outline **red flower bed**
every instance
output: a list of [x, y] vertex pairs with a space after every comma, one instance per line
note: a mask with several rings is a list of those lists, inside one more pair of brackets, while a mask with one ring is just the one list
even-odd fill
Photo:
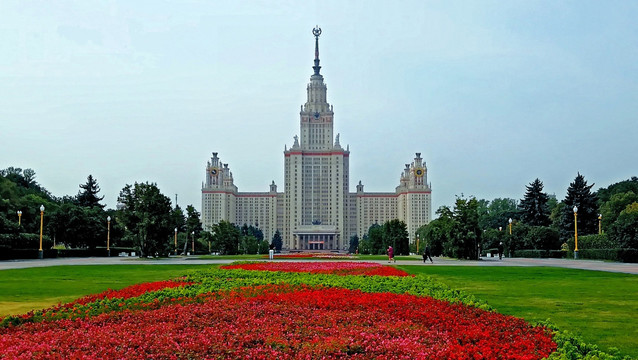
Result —
[[71, 303], [86, 304], [103, 299], [121, 298], [126, 299], [139, 296], [147, 292], [157, 291], [163, 289], [185, 286], [193, 284], [194, 283], [170, 280], [168, 281], [162, 281], [138, 284], [129, 286], [119, 290], [114, 290], [110, 289], [98, 294], [85, 296]]
[[[350, 254], [343, 254], [321, 253], [297, 253], [295, 254], [279, 254], [275, 255], [276, 258], [281, 259], [301, 259], [305, 258], [324, 259], [354, 259]], [[268, 255], [264, 255], [263, 258], [268, 258]]]
[[38, 311], [32, 311], [22, 315], [10, 316], [6, 318], [0, 318], [0, 324], [7, 319], [11, 320], [13, 317], [13, 323], [20, 323], [45, 320], [44, 321], [52, 320], [64, 313], [68, 313], [68, 316], [79, 317], [87, 315], [79, 312], [78, 308], [91, 303], [104, 299], [112, 299], [114, 298], [127, 299], [136, 297], [148, 292], [152, 292], [164, 289], [179, 287], [194, 284], [190, 282], [170, 280], [168, 281], [162, 281], [138, 284], [126, 287], [120, 290], [115, 290], [109, 289], [101, 293], [86, 296], [69, 303], [61, 304]]
[[333, 359], [347, 357], [354, 359], [540, 359], [550, 354], [556, 347], [546, 329], [532, 327], [520, 319], [423, 297], [385, 293], [370, 293], [336, 288], [322, 289], [271, 285], [252, 289], [210, 294], [203, 303], [169, 305], [146, 311], [126, 311], [99, 315], [93, 318], [28, 324], [0, 330], [0, 357], [26, 359], [47, 357], [52, 358], [96, 359], [115, 358], [142, 359], [212, 358], [235, 359]]
[[361, 262], [260, 262], [258, 263], [251, 263], [221, 266], [222, 269], [238, 269], [264, 271], [299, 272], [344, 275], [363, 275], [394, 276], [413, 276], [405, 272], [396, 268], [375, 263]]

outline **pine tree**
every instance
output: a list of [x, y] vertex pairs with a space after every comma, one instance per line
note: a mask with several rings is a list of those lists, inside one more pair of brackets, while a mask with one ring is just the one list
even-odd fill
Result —
[[563, 202], [566, 205], [563, 210], [561, 225], [562, 235], [571, 234], [568, 236], [573, 236], [574, 230], [574, 214], [573, 209], [575, 205], [578, 209], [577, 213], [578, 225], [578, 235], [596, 234], [598, 230], [597, 220], [598, 216], [597, 195], [590, 191], [594, 184], [589, 185], [582, 175], [579, 172], [577, 176], [567, 189], [567, 194]]
[[281, 251], [283, 244], [281, 233], [277, 229], [275, 233], [273, 236], [271, 244], [277, 251]]
[[79, 187], [83, 190], [80, 190], [77, 196], [77, 201], [79, 206], [86, 207], [98, 207], [102, 209], [106, 206], [99, 203], [105, 196], [100, 197], [99, 198], [97, 194], [99, 193], [100, 189], [97, 183], [97, 180], [92, 177], [92, 175], [88, 175], [86, 184], [80, 184]]
[[548, 205], [549, 196], [543, 192], [543, 183], [538, 178], [526, 187], [526, 192], [524, 197], [520, 202], [519, 208], [522, 212], [522, 221], [528, 225], [535, 226], [546, 226], [550, 223]]

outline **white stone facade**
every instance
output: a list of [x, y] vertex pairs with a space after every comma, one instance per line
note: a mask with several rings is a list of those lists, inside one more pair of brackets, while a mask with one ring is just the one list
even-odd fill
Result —
[[240, 226], [244, 224], [258, 226], [269, 242], [277, 229], [282, 233], [284, 250], [323, 250], [340, 251], [347, 250], [351, 235], [358, 235], [360, 239], [372, 224], [398, 219], [406, 222], [411, 243], [417, 229], [431, 220], [431, 189], [427, 179], [427, 166], [418, 152], [412, 164], [406, 164], [400, 178], [400, 183], [394, 192], [380, 193], [365, 193], [360, 180], [355, 193], [349, 193], [349, 150], [342, 147], [339, 142], [339, 134], [334, 137], [333, 127], [334, 109], [327, 101], [327, 88], [319, 71], [318, 35], [315, 29], [316, 44], [314, 72], [307, 87], [307, 100], [300, 110], [300, 138], [296, 136], [292, 147], [284, 149], [284, 192], [278, 193], [274, 181], [270, 186], [270, 192], [239, 192], [234, 183], [228, 164], [223, 164], [215, 152], [206, 167], [205, 181], [202, 185], [202, 223], [205, 230], [223, 219]]

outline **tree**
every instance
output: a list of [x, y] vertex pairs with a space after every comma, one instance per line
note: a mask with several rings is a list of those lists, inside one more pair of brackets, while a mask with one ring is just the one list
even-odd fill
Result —
[[497, 229], [500, 227], [505, 227], [508, 223], [508, 218], [517, 219], [520, 217], [516, 199], [504, 198], [496, 198], [491, 201], [489, 201], [482, 199], [477, 201], [477, 212], [479, 216], [479, 226], [481, 230], [493, 229]]
[[81, 184], [78, 186], [82, 189], [78, 193], [77, 197], [77, 202], [79, 206], [86, 207], [97, 207], [103, 210], [104, 206], [98, 202], [103, 200], [104, 196], [100, 197], [99, 198], [97, 194], [99, 193], [100, 189], [97, 183], [97, 179], [94, 179], [91, 174], [87, 178], [86, 184]]
[[195, 209], [193, 205], [188, 205], [186, 209], [187, 216], [186, 221], [186, 231], [190, 234], [195, 231], [195, 236], [199, 236], [199, 234], [202, 230], [200, 219], [200, 213]]
[[623, 193], [617, 193], [612, 195], [610, 199], [603, 204], [600, 208], [600, 213], [602, 217], [602, 227], [607, 230], [617, 219], [622, 211], [626, 209], [628, 205], [630, 205], [635, 202], [638, 202], [638, 195], [632, 191], [630, 191]]
[[615, 222], [611, 226], [609, 230], [609, 236], [613, 238], [618, 243], [620, 248], [627, 249], [638, 249], [638, 202], [634, 202], [626, 207], [620, 214]]
[[537, 177], [530, 185], [526, 186], [526, 192], [524, 198], [520, 201], [519, 208], [522, 211], [521, 218], [526, 224], [533, 226], [546, 226], [550, 224], [548, 205], [549, 196], [543, 192], [543, 184]]
[[385, 254], [386, 247], [384, 242], [383, 229], [379, 224], [374, 224], [369, 227], [367, 235], [368, 235], [367, 241], [368, 239], [369, 250], [371, 254], [375, 254], [380, 255]]
[[627, 180], [612, 184], [606, 188], [600, 188], [596, 193], [598, 197], [599, 205], [600, 206], [609, 201], [614, 194], [625, 193], [631, 190], [634, 194], [638, 194], [638, 177], [634, 176], [632, 178]]
[[259, 250], [259, 241], [253, 236], [251, 235], [241, 236], [240, 249], [243, 254], [257, 254]]
[[125, 235], [131, 237], [135, 245], [139, 248], [141, 256], [153, 256], [159, 254], [169, 254], [172, 247], [170, 241], [174, 231], [174, 225], [171, 218], [171, 200], [161, 192], [155, 183], [136, 183], [132, 186], [127, 184], [119, 194], [118, 200], [123, 206], [118, 217], [127, 230]]
[[454, 215], [454, 224], [448, 249], [451, 256], [463, 259], [467, 258], [474, 259], [478, 259], [478, 247], [480, 243], [480, 239], [481, 231], [478, 222], [478, 201], [473, 197], [466, 199], [462, 197], [457, 197], [453, 213]]
[[524, 242], [526, 246], [524, 247], [531, 249], [531, 248], [539, 250], [556, 250], [560, 249], [561, 244], [559, 234], [557, 230], [549, 227], [541, 226], [535, 226], [530, 228], [525, 238]]
[[578, 235], [596, 234], [598, 230], [597, 222], [598, 214], [597, 198], [596, 194], [592, 193], [591, 189], [594, 185], [587, 185], [587, 182], [579, 172], [577, 176], [567, 189], [567, 194], [563, 202], [566, 206], [563, 209], [559, 219], [559, 230], [561, 233], [561, 239], [564, 241], [572, 237], [574, 233], [574, 217], [573, 208], [575, 205], [578, 209]]
[[242, 237], [243, 236], [254, 236], [258, 241], [262, 241], [263, 239], [263, 234], [262, 230], [255, 226], [251, 225], [244, 224], [240, 229]]
[[396, 255], [409, 255], [410, 251], [409, 246], [409, 235], [407, 231], [407, 226], [404, 222], [397, 219], [386, 221], [383, 226], [383, 230], [384, 244], [388, 246], [392, 246]]
[[362, 254], [373, 254], [371, 250], [370, 242], [369, 239], [368, 234], [365, 234], [359, 243], [359, 253]]
[[67, 246], [74, 248], [94, 248], [98, 246], [106, 246], [107, 228], [107, 214], [99, 207], [82, 207], [67, 199], [59, 206], [47, 211], [49, 214], [48, 229], [53, 237], [56, 239], [56, 243], [63, 243]]
[[352, 254], [357, 253], [359, 245], [359, 239], [357, 235], [356, 234], [350, 237], [349, 248], [348, 252]]
[[484, 250], [491, 249], [497, 249], [500, 242], [505, 242], [506, 238], [509, 234], [508, 232], [501, 230], [491, 228], [486, 230], [485, 230], [482, 236], [482, 249]]
[[261, 240], [263, 241], [259, 242], [258, 254], [268, 254], [270, 245], [267, 240]]
[[438, 218], [430, 222], [420, 234], [420, 248], [425, 248], [426, 245], [430, 245], [432, 255], [437, 256], [441, 256], [444, 252], [446, 245], [450, 239], [454, 221], [452, 212], [450, 208], [446, 206], [441, 206], [436, 212], [439, 216]]
[[213, 236], [213, 244], [216, 250], [225, 255], [235, 255], [238, 253], [240, 238], [240, 233], [239, 229], [231, 223], [225, 220], [221, 220], [218, 224], [214, 225], [212, 230]]
[[277, 229], [275, 233], [273, 236], [271, 244], [274, 248], [277, 251], [281, 251], [281, 250], [283, 246], [283, 242], [280, 231], [278, 230]]

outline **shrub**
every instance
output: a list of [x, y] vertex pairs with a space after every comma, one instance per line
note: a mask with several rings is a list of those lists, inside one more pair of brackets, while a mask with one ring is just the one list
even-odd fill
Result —
[[560, 248], [561, 243], [559, 238], [559, 234], [557, 230], [549, 227], [539, 226], [535, 226], [530, 228], [529, 232], [525, 236], [524, 244], [528, 246], [526, 247], [541, 250], [555, 250]]

